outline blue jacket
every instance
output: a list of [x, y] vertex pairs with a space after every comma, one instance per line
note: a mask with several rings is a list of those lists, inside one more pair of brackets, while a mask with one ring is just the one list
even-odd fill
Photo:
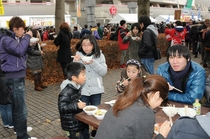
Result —
[[[9, 73], [13, 74], [13, 78], [19, 77], [23, 77], [26, 75], [20, 74], [19, 74], [22, 70], [23, 71], [25, 72], [26, 68], [26, 60], [27, 56], [26, 52], [27, 52], [30, 41], [31, 36], [27, 34], [25, 35], [21, 38], [19, 38], [19, 43], [15, 38], [15, 33], [9, 30], [0, 28], [0, 58], [2, 62], [1, 66], [2, 70], [6, 73], [6, 77], [7, 79], [7, 74]], [[14, 74], [17, 73], [19, 73], [18, 74]]]
[[[196, 98], [201, 99], [204, 93], [206, 78], [206, 74], [204, 69], [197, 63], [191, 60], [191, 66], [192, 70], [187, 81], [186, 85], [185, 92], [181, 93], [177, 93], [172, 90], [169, 93], [168, 100], [176, 101], [179, 102], [183, 103], [192, 104], [194, 103]], [[168, 62], [167, 62], [160, 65], [157, 70], [156, 73], [164, 77], [168, 83], [169, 82], [173, 87], [173, 83], [170, 75], [168, 71], [169, 71], [169, 66], [170, 66]]]

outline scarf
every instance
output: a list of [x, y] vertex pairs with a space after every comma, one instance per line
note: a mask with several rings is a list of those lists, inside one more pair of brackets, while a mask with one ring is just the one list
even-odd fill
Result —
[[189, 61], [186, 66], [184, 70], [180, 71], [177, 71], [179, 72], [173, 70], [170, 65], [169, 71], [172, 79], [172, 80], [174, 87], [175, 87], [183, 91], [184, 92], [185, 92], [186, 80], [187, 80], [190, 73], [191, 67], [190, 69], [191, 65], [191, 62]]

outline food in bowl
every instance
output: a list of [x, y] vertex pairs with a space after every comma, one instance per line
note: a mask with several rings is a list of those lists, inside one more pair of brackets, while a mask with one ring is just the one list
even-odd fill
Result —
[[[192, 109], [193, 108], [188, 108], [189, 114], [188, 116], [192, 118], [196, 116], [196, 110]], [[183, 116], [187, 116], [185, 108], [179, 108], [178, 113], [181, 117]]]
[[99, 109], [93, 114], [98, 120], [102, 120], [104, 117], [107, 111], [108, 110], [103, 109]]
[[172, 117], [177, 114], [178, 110], [178, 108], [167, 106], [169, 107], [163, 107], [162, 109], [167, 116]]
[[84, 106], [83, 111], [88, 115], [93, 115], [93, 113], [95, 113], [98, 109], [99, 108], [93, 105], [89, 105], [85, 107]]
[[30, 39], [30, 43], [36, 43], [40, 40], [37, 38], [33, 37]]
[[84, 56], [80, 58], [82, 59], [82, 61], [86, 62], [90, 62], [92, 60], [92, 56]]
[[155, 134], [159, 134], [159, 130], [162, 123], [156, 123], [154, 126], [154, 132]]

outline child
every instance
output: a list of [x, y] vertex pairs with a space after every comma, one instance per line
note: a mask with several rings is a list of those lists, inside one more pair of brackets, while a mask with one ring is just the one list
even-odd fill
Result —
[[137, 60], [131, 59], [132, 60], [128, 60], [126, 65], [126, 69], [124, 69], [122, 70], [120, 80], [117, 81], [117, 85], [116, 85], [115, 89], [117, 93], [122, 93], [128, 85], [131, 82], [137, 77], [145, 77], [150, 74], [148, 73], [147, 73], [143, 67], [144, 66], [140, 64]]
[[[39, 40], [35, 43], [31, 43], [30, 46], [31, 44], [31, 49], [28, 53], [27, 66], [33, 75], [34, 77], [34, 86], [35, 84], [34, 90], [38, 91], [42, 91], [45, 88], [47, 88], [47, 86], [43, 85], [43, 83], [41, 79], [41, 73], [44, 67], [43, 58], [44, 52], [42, 51], [40, 46], [38, 42]], [[35, 38], [39, 38], [40, 40], [39, 36], [39, 32], [35, 29], [32, 30], [33, 36]]]
[[[81, 40], [81, 45], [79, 49], [77, 51], [75, 56], [74, 57], [74, 61], [76, 61], [84, 64], [86, 68], [86, 73], [87, 79], [85, 83], [83, 89], [82, 87], [81, 100], [84, 102], [88, 105], [94, 105], [96, 106], [100, 104], [101, 100], [101, 94], [104, 93], [104, 88], [102, 78], [107, 72], [107, 67], [105, 57], [101, 51], [94, 36], [90, 35], [84, 35]], [[91, 60], [88, 62], [83, 61], [80, 59], [84, 56], [92, 56], [92, 60]]]
[[129, 42], [129, 46], [127, 52], [127, 60], [134, 59], [135, 59], [140, 62], [140, 59], [138, 55], [138, 50], [141, 44], [141, 40], [140, 36], [141, 28], [139, 23], [134, 23], [133, 25], [132, 23], [131, 30], [131, 31], [127, 33], [125, 37], [123, 39], [123, 43], [125, 43], [125, 44]]
[[71, 62], [66, 68], [67, 75], [68, 79], [64, 80], [60, 86], [61, 90], [61, 93], [59, 94], [58, 103], [58, 107], [60, 115], [62, 129], [66, 131], [69, 131], [69, 138], [72, 139], [89, 139], [89, 134], [86, 126], [89, 126], [81, 122], [76, 119], [75, 116], [78, 113], [82, 111], [82, 110], [86, 105], [86, 103], [80, 101], [81, 93], [81, 85], [85, 83], [86, 78], [85, 67], [83, 64], [76, 62]]

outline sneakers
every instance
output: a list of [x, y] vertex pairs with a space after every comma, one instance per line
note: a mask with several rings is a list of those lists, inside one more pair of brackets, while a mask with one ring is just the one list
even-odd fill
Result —
[[14, 127], [15, 126], [3, 125], [4, 129], [5, 128], [13, 129]]
[[[31, 127], [27, 127], [27, 132], [29, 132], [33, 130], [33, 128]], [[16, 134], [16, 132], [13, 133]], [[30, 138], [33, 139], [33, 137]], [[36, 139], [35, 137], [34, 139]]]
[[30, 139], [38, 139], [35, 137], [29, 137], [31, 138], [27, 138]]

